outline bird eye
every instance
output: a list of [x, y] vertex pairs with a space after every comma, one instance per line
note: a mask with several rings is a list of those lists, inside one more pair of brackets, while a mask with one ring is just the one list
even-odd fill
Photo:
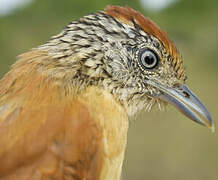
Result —
[[146, 69], [152, 69], [156, 67], [158, 65], [159, 59], [157, 55], [153, 50], [147, 49], [143, 49], [139, 54], [139, 62], [142, 67]]

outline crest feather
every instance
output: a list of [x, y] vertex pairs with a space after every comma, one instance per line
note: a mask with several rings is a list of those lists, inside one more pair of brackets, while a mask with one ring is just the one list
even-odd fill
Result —
[[175, 60], [175, 64], [179, 64], [181, 65], [180, 70], [181, 72], [177, 74], [181, 77], [184, 76], [184, 71], [182, 65], [182, 61], [178, 52], [176, 48], [172, 42], [168, 37], [166, 32], [165, 31], [160, 29], [150, 18], [144, 16], [140, 13], [127, 6], [126, 7], [114, 6], [107, 6], [105, 10], [107, 14], [124, 23], [129, 25], [134, 26], [134, 24], [138, 25], [140, 28], [150, 35], [151, 35], [155, 36], [158, 40], [162, 42], [169, 54], [171, 54], [176, 61]]

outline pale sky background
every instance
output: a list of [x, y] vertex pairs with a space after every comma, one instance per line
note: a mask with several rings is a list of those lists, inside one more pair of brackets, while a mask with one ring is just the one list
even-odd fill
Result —
[[33, 1], [34, 0], [0, 0], [0, 16], [3, 16], [11, 14], [16, 9], [27, 5]]
[[[15, 11], [16, 9], [27, 5], [33, 1], [35, 0], [0, 0], [0, 16], [5, 16], [10, 14], [13, 13], [14, 9]], [[178, 0], [140, 0], [141, 5], [145, 8], [148, 8], [152, 10], [160, 10], [168, 6], [172, 3]]]
[[141, 5], [145, 8], [148, 9], [150, 9], [156, 11], [160, 10], [167, 7], [173, 3], [177, 1], [178, 0], [140, 0]]

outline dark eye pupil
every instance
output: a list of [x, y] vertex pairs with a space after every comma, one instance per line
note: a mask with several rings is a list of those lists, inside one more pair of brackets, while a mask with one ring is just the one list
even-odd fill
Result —
[[147, 55], [144, 59], [145, 63], [149, 65], [153, 64], [154, 62], [154, 57], [151, 55]]
[[155, 68], [158, 64], [159, 60], [158, 56], [153, 50], [149, 49], [142, 49], [139, 53], [139, 64], [140, 64], [142, 68], [147, 69], [151, 69]]

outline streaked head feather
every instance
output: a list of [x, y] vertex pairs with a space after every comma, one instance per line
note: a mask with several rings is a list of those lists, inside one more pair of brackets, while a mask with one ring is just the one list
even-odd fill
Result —
[[107, 6], [105, 10], [107, 14], [124, 23], [132, 26], [136, 25], [148, 34], [153, 36], [157, 38], [165, 47], [168, 53], [174, 58], [173, 62], [174, 66], [177, 66], [178, 77], [183, 79], [184, 78], [184, 71], [181, 58], [179, 53], [177, 49], [167, 35], [167, 33], [163, 30], [158, 27], [152, 20], [147, 17], [144, 16], [140, 13], [127, 6], [126, 7], [112, 6]]

